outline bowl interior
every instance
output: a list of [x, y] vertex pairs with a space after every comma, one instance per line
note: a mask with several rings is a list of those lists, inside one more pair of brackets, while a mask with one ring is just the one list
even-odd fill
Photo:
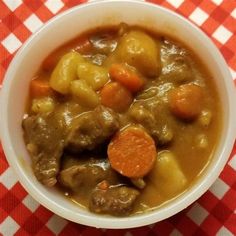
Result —
[[[122, 228], [135, 227], [156, 222], [170, 216], [186, 207], [200, 196], [213, 182], [219, 173], [226, 161], [233, 142], [232, 134], [229, 135], [229, 128], [232, 127], [232, 111], [230, 93], [232, 96], [231, 79], [225, 63], [221, 56], [207, 37], [196, 27], [177, 15], [159, 7], [149, 4], [140, 2], [118, 1], [94, 3], [72, 9], [55, 18], [31, 37], [23, 47], [19, 51], [10, 66], [6, 76], [2, 93], [3, 100], [2, 109], [2, 134], [3, 146], [8, 160], [17, 172], [21, 182], [30, 194], [42, 204], [56, 213], [70, 220], [87, 225], [106, 228]], [[189, 46], [200, 58], [210, 71], [217, 85], [220, 95], [221, 101], [224, 105], [223, 124], [220, 143], [216, 151], [215, 155], [207, 169], [201, 178], [200, 177], [193, 187], [164, 207], [157, 209], [158, 213], [152, 212], [146, 214], [133, 216], [126, 218], [116, 218], [109, 216], [98, 216], [89, 212], [84, 208], [75, 206], [73, 203], [67, 200], [55, 190], [45, 188], [35, 178], [30, 166], [30, 159], [25, 147], [21, 125], [27, 99], [28, 89], [29, 82], [39, 67], [44, 58], [52, 51], [60, 45], [75, 37], [85, 30], [104, 25], [118, 24], [122, 21], [132, 25], [140, 25], [174, 37]], [[227, 84], [225, 80], [229, 80]], [[212, 174], [209, 176], [210, 170]], [[228, 141], [227, 145], [224, 144]]]

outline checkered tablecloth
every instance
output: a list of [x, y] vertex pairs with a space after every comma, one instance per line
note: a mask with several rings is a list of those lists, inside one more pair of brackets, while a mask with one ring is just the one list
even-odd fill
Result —
[[[73, 223], [59, 217], [43, 207], [33, 199], [23, 188], [18, 181], [16, 176], [6, 161], [1, 145], [0, 146], [0, 235], [8, 236], [15, 235], [41, 235], [45, 236], [54, 235], [64, 235], [68, 236], [72, 235], [95, 236], [105, 235], [118, 236], [128, 236], [137, 235], [141, 236], [161, 235], [170, 235], [174, 236], [181, 235], [218, 235], [223, 236], [236, 235], [236, 145], [223, 172], [214, 184], [200, 199], [183, 211], [176, 215], [164, 221], [151, 225], [134, 229], [118, 230], [107, 230], [97, 229]], [[86, 0], [0, 0], [0, 85], [3, 80], [7, 68], [17, 49], [23, 44], [26, 39], [53, 16], [67, 9], [79, 4], [86, 4]], [[180, 14], [189, 19], [197, 25], [212, 39], [223, 55], [227, 62], [233, 77], [236, 82], [236, 0], [150, 0], [150, 2], [164, 6]]]

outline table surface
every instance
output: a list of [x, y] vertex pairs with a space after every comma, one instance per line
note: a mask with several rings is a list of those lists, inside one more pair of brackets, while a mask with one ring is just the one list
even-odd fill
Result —
[[[42, 206], [29, 195], [19, 183], [13, 171], [9, 166], [5, 158], [1, 145], [0, 146], [0, 234], [8, 236], [13, 235], [82, 235], [86, 236], [91, 235], [95, 236], [106, 235], [118, 236], [147, 235], [218, 235], [223, 236], [232, 235], [236, 235], [236, 145], [235, 145], [228, 162], [220, 176], [209, 190], [198, 200], [186, 209], [174, 216], [161, 222], [151, 225], [134, 229], [116, 230], [107, 230], [88, 227], [70, 222], [54, 214]], [[30, 35], [55, 15], [78, 4], [86, 4], [86, 0], [0, 0], [0, 84], [2, 83], [5, 72], [16, 51]], [[155, 4], [161, 5], [172, 10], [189, 19], [201, 28], [213, 41], [220, 50], [227, 62], [234, 80], [236, 77], [236, 0], [150, 0]]]

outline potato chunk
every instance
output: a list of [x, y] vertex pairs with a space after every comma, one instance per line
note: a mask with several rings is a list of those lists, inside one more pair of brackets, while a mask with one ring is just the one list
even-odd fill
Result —
[[[181, 191], [185, 186], [187, 182], [187, 180], [178, 163], [174, 155], [169, 151], [162, 151], [158, 156], [158, 161], [157, 159], [156, 165], [152, 171], [149, 176], [150, 180], [154, 184], [161, 194], [169, 196], [173, 196]], [[160, 180], [155, 182], [151, 180]]]
[[136, 67], [140, 72], [146, 76], [150, 77], [154, 77], [158, 75], [160, 71], [161, 64], [160, 59], [160, 45], [158, 41], [155, 42], [151, 37], [141, 31], [137, 31], [133, 30], [135, 31], [131, 31], [123, 36], [117, 49], [118, 57], [121, 61], [125, 62], [132, 66]]
[[198, 120], [199, 124], [204, 127], [208, 127], [211, 123], [212, 119], [212, 114], [211, 110], [207, 109], [203, 109], [205, 110], [202, 110]]
[[72, 80], [70, 87], [71, 93], [78, 102], [80, 104], [83, 106], [87, 106], [92, 108], [96, 107], [99, 103], [99, 98], [96, 92], [92, 90], [92, 89], [85, 81], [81, 80], [74, 80], [73, 82]]
[[107, 69], [103, 68], [103, 67], [92, 64], [88, 62], [83, 62], [85, 63], [80, 63], [77, 68], [77, 74], [79, 78], [80, 79], [85, 80], [90, 87], [92, 87], [93, 90], [98, 90], [104, 86], [108, 81], [109, 80], [108, 73]]
[[44, 113], [53, 111], [55, 107], [55, 101], [50, 97], [45, 97], [41, 98], [33, 99], [32, 102], [31, 110], [35, 113]]
[[84, 59], [79, 53], [75, 52], [69, 52], [62, 57], [53, 71], [49, 82], [51, 87], [56, 91], [62, 94], [67, 94], [69, 93], [70, 83], [71, 81], [76, 79], [77, 77], [77, 67], [79, 63], [84, 61]]

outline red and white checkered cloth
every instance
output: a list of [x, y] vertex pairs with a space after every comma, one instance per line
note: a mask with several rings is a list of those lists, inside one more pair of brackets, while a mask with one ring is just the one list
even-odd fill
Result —
[[[69, 235], [98, 236], [105, 235], [107, 236], [158, 235], [162, 236], [167, 235], [177, 236], [178, 235], [214, 235], [225, 236], [236, 235], [236, 143], [234, 149], [224, 170], [211, 188], [197, 201], [185, 210], [174, 216], [161, 222], [151, 225], [134, 229], [116, 230], [107, 230], [97, 229], [73, 223], [59, 217], [46, 209], [38, 203], [23, 189], [6, 160], [0, 144], [0, 235], [8, 236], [15, 235], [41, 235], [45, 236], [58, 235]], [[12, 58], [17, 50], [30, 35], [56, 14], [74, 6], [86, 2], [86, 0], [0, 0], [0, 85], [2, 81], [7, 68]], [[228, 64], [233, 77], [236, 82], [236, 0], [148, 0], [152, 2], [167, 7], [189, 19], [201, 28], [215, 43], [222, 53]]]

